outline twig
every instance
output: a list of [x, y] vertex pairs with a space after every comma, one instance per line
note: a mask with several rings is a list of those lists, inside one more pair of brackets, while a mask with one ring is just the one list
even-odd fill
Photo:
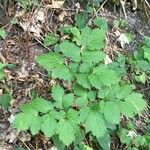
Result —
[[32, 36], [36, 41], [49, 51], [51, 51], [51, 49], [44, 45], [40, 40], [33, 36]]
[[94, 15], [92, 16], [90, 20], [91, 20], [97, 16], [98, 12], [102, 9], [105, 4], [106, 4], [107, 0], [105, 0], [98, 9], [99, 10], [95, 11]]
[[140, 90], [137, 91], [139, 92], [141, 92], [145, 91], [150, 90], [150, 87], [145, 88]]
[[121, 0], [120, 1], [122, 8], [125, 18], [126, 20], [127, 18], [127, 16], [125, 8], [125, 1]]
[[26, 143], [19, 138], [19, 136], [17, 136], [17, 137], [28, 150], [31, 150]]

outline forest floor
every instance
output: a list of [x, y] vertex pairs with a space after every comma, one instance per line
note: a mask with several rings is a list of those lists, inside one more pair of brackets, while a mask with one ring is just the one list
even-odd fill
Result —
[[[0, 108], [0, 150], [12, 150], [22, 146], [26, 149], [31, 150], [54, 150], [52, 143], [41, 134], [33, 136], [28, 132], [20, 132], [12, 128], [11, 123], [15, 114], [18, 112], [21, 105], [30, 101], [32, 91], [36, 91], [44, 98], [50, 98], [49, 90], [51, 86], [51, 81], [44, 70], [35, 63], [35, 58], [41, 54], [51, 51], [52, 47], [46, 47], [43, 43], [43, 38], [46, 33], [51, 32], [58, 33], [58, 28], [63, 24], [69, 24], [74, 25], [74, 18], [77, 13], [86, 11], [83, 3], [72, 1], [66, 2], [59, 5], [55, 4], [48, 4], [49, 1], [43, 0], [40, 6], [32, 5], [30, 9], [26, 12], [18, 2], [11, 1], [6, 5], [0, 4], [0, 28], [4, 28], [7, 34], [6, 38], [0, 40], [0, 61], [7, 64], [12, 64], [13, 67], [6, 67], [5, 70], [6, 78], [0, 81], [0, 95], [7, 92], [11, 92], [11, 99], [9, 103], [8, 109]], [[121, 6], [116, 6], [113, 4], [106, 1], [98, 7], [93, 8], [93, 14], [88, 16], [87, 23], [88, 24], [97, 16], [105, 18], [108, 22], [109, 27], [108, 28], [105, 51], [113, 57], [114, 57], [116, 53], [122, 53], [128, 56], [138, 49], [138, 45], [142, 42], [144, 36], [150, 36], [150, 10], [145, 8], [141, 8], [140, 3], [135, 9], [130, 2], [125, 4], [126, 17]], [[124, 43], [121, 37], [121, 33], [130, 33], [135, 38], [129, 43]], [[114, 24], [115, 20], [122, 20], [122, 27], [118, 29], [114, 29], [114, 26], [119, 23]], [[149, 96], [150, 89], [148, 89], [143, 91]], [[148, 87], [144, 85], [138, 89], [141, 90]], [[115, 143], [114, 150], [118, 149]]]

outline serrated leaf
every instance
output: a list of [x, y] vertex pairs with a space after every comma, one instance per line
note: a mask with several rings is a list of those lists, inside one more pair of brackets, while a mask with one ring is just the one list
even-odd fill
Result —
[[76, 23], [75, 23], [77, 27], [79, 27], [81, 29], [85, 27], [86, 25], [87, 17], [87, 13], [83, 12], [84, 13], [79, 13], [75, 15], [75, 19]]
[[47, 35], [46, 36], [44, 39], [44, 45], [47, 46], [53, 45], [57, 43], [58, 40], [57, 39], [55, 36], [55, 34], [51, 33], [50, 33]]
[[85, 88], [90, 89], [91, 85], [88, 79], [88, 74], [78, 74], [76, 75], [77, 83]]
[[52, 139], [54, 143], [57, 148], [57, 150], [65, 150], [65, 144], [61, 141], [60, 140], [58, 136], [59, 135], [56, 135], [52, 137]]
[[43, 68], [49, 70], [47, 71], [51, 71], [59, 66], [63, 64], [63, 58], [60, 54], [52, 52], [51, 52], [47, 54], [43, 54], [41, 55], [36, 58], [36, 62], [40, 64]]
[[101, 29], [99, 29], [97, 28], [92, 30], [88, 27], [86, 27], [81, 30], [81, 35], [77, 41], [78, 44], [84, 46], [86, 49], [91, 50], [98, 50], [103, 48], [105, 44], [104, 45], [105, 35], [105, 31]]
[[70, 93], [71, 94], [68, 94], [64, 95], [63, 100], [63, 102], [62, 103], [65, 108], [72, 106], [74, 98], [74, 95]]
[[30, 129], [33, 136], [34, 135], [36, 134], [40, 131], [41, 127], [41, 117], [37, 115], [33, 117], [30, 125]]
[[87, 93], [87, 89], [86, 89], [81, 86], [77, 84], [74, 84], [73, 87], [74, 94], [76, 94], [78, 96], [83, 96], [87, 95], [88, 91]]
[[108, 28], [107, 21], [105, 19], [98, 17], [97, 17], [93, 20], [94, 24], [95, 25], [100, 28], [104, 30], [107, 30]]
[[105, 65], [101, 65], [97, 67], [96, 66], [93, 70], [93, 73], [89, 76], [89, 80], [91, 84], [95, 87], [99, 89], [102, 87], [100, 86], [112, 86], [110, 85], [115, 84], [119, 82], [119, 78], [116, 72], [110, 69]]
[[57, 122], [50, 113], [48, 114], [46, 114], [42, 116], [42, 122], [41, 129], [44, 134], [45, 135], [47, 135], [45, 136], [50, 138], [55, 134], [57, 123]]
[[0, 106], [1, 104], [3, 108], [4, 107], [6, 109], [10, 106], [11, 96], [9, 93], [4, 93], [4, 94], [0, 96]]
[[62, 100], [62, 99], [64, 95], [64, 89], [62, 87], [55, 85], [54, 87], [53, 85], [52, 92], [52, 96], [54, 100], [58, 101]]
[[98, 92], [98, 97], [102, 99], [111, 100], [112, 100], [116, 99], [116, 95], [118, 94], [120, 87], [117, 83], [116, 85], [107, 87], [101, 87], [99, 91]]
[[67, 40], [63, 41], [60, 45], [60, 49], [66, 57], [67, 57], [74, 61], [79, 62], [81, 58], [80, 51], [81, 53], [81, 50], [78, 46], [73, 43], [68, 41], [69, 40]]
[[85, 122], [89, 114], [90, 108], [86, 106], [84, 107], [82, 107], [79, 112], [80, 118], [80, 120], [83, 124]]
[[16, 128], [20, 130], [23, 130], [24, 131], [29, 129], [30, 125], [32, 122], [33, 116], [29, 113], [20, 113], [16, 115], [14, 120], [13, 123], [14, 128]]
[[86, 106], [88, 104], [88, 100], [87, 96], [82, 96], [84, 97], [79, 97], [75, 99], [75, 104], [81, 107]]
[[75, 140], [75, 135], [76, 131], [74, 127], [74, 125], [73, 127], [69, 120], [65, 119], [61, 119], [58, 123], [57, 126], [57, 131], [56, 131], [59, 136], [59, 138], [64, 144], [68, 146], [69, 145]]
[[103, 149], [105, 150], [109, 150], [110, 148], [111, 141], [110, 136], [107, 132], [102, 138], [97, 138], [98, 142]]
[[79, 63], [70, 63], [69, 66], [69, 70], [70, 68], [71, 72], [76, 73], [77, 72], [79, 67]]
[[104, 53], [101, 51], [84, 51], [82, 55], [82, 61], [89, 64], [96, 63], [97, 63], [103, 60], [104, 58]]
[[118, 106], [119, 106], [118, 103], [114, 102], [109, 101], [111, 102], [106, 102], [102, 112], [104, 113], [105, 119], [109, 122], [113, 124], [119, 124], [120, 120], [120, 112]]
[[87, 132], [91, 131], [93, 135], [95, 135], [97, 138], [102, 137], [104, 136], [107, 130], [106, 128], [102, 114], [98, 113], [100, 112], [90, 110], [87, 118], [85, 124], [86, 130]]
[[94, 65], [90, 65], [87, 63], [82, 63], [81, 65], [80, 63], [79, 70], [81, 73], [89, 73], [91, 69], [93, 66]]
[[[137, 93], [131, 93], [130, 95], [125, 98], [124, 106], [123, 106], [123, 104], [121, 108], [122, 108], [121, 112], [129, 117], [133, 117], [133, 113], [135, 115], [139, 113], [147, 106], [146, 102], [142, 99], [143, 96], [141, 94]], [[128, 111], [127, 108], [128, 106], [128, 109], [132, 110], [132, 112]], [[126, 107], [124, 108], [122, 107]]]
[[73, 78], [73, 76], [70, 70], [68, 70], [70, 69], [66, 67], [68, 66], [66, 66], [62, 64], [62, 65], [57, 66], [53, 71], [52, 73], [52, 77], [55, 78], [59, 78], [59, 79], [71, 81]]
[[130, 103], [127, 103], [123, 101], [120, 103], [120, 111], [127, 117], [134, 117], [135, 115], [132, 109], [131, 107], [130, 109]]
[[64, 89], [62, 87], [58, 86], [53, 86], [52, 91], [52, 97], [56, 102], [56, 106], [60, 108], [62, 108], [62, 101], [64, 94]]
[[132, 91], [133, 90], [133, 86], [131, 85], [127, 85], [123, 86], [120, 86], [118, 93], [116, 93], [116, 98], [119, 99], [123, 99], [127, 97]]
[[28, 104], [23, 104], [20, 108], [21, 111], [25, 113], [29, 113], [35, 115], [39, 114], [38, 113], [38, 110], [34, 109], [30, 103]]
[[36, 110], [40, 112], [47, 113], [45, 112], [49, 112], [48, 111], [53, 109], [53, 105], [51, 104], [52, 103], [42, 98], [37, 98], [33, 100], [30, 105]]
[[69, 122], [73, 124], [72, 125], [76, 128], [76, 127], [79, 122], [79, 116], [78, 111], [72, 110], [74, 109], [69, 109], [67, 113], [66, 114], [66, 118], [71, 121]]

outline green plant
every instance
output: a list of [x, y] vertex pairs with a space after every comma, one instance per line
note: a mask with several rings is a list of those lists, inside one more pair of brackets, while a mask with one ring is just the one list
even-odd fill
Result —
[[0, 28], [0, 38], [5, 39], [7, 35], [6, 31], [4, 29]]
[[[117, 125], [119, 125], [123, 114], [127, 118], [132, 118], [143, 111], [147, 105], [143, 97], [143, 95], [134, 91], [134, 87], [129, 81], [123, 80], [126, 74], [125, 61], [121, 54], [119, 55], [116, 61], [108, 65], [104, 65], [105, 53], [102, 51], [105, 46], [106, 26], [100, 18], [98, 18], [93, 24], [94, 28], [92, 30], [89, 26], [79, 29], [76, 27], [71, 26], [65, 27], [61, 27], [60, 31], [62, 35], [67, 35], [67, 39], [65, 39], [55, 46], [54, 51], [47, 54], [42, 54], [36, 58], [36, 62], [45, 69], [46, 69], [50, 78], [57, 80], [65, 81], [68, 86], [64, 85], [62, 81], [60, 84], [52, 85], [51, 93], [52, 99], [49, 101], [39, 97], [33, 99], [29, 104], [25, 104], [20, 108], [21, 112], [17, 114], [13, 124], [15, 128], [22, 130], [26, 130], [30, 129], [31, 133], [34, 135], [41, 131], [55, 142], [54, 137], [59, 141], [57, 145], [68, 145], [73, 144], [75, 149], [79, 149], [81, 143], [83, 143], [87, 136], [92, 137], [93, 141], [98, 142], [98, 148], [102, 147], [105, 149], [109, 148], [110, 144], [110, 131], [115, 130]], [[84, 143], [84, 147], [89, 149]], [[59, 144], [61, 140], [63, 143]]]

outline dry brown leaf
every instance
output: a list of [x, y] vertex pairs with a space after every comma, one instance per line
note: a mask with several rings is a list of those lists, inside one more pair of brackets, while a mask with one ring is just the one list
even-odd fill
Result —
[[58, 17], [58, 21], [62, 22], [64, 19], [64, 18], [66, 15], [67, 14], [66, 11], [63, 11], [63, 13], [62, 11]]
[[64, 1], [52, 1], [52, 4], [50, 5], [45, 6], [49, 8], [59, 9], [63, 7]]

